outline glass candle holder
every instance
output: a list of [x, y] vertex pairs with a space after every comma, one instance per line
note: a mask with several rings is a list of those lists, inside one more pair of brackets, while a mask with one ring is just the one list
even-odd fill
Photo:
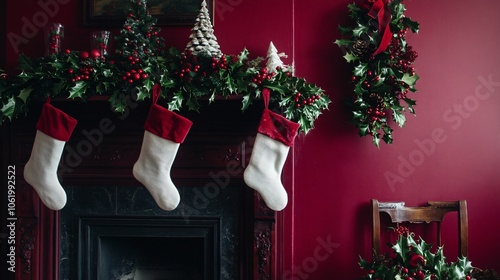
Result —
[[111, 33], [112, 32], [103, 30], [101, 31], [97, 31], [92, 33], [91, 42], [91, 49], [94, 50], [98, 50], [101, 56], [102, 57], [103, 57], [108, 54], [108, 50], [110, 46], [111, 38]]
[[61, 52], [62, 44], [62, 40], [64, 36], [64, 27], [62, 24], [58, 23], [51, 23], [44, 29], [46, 47], [45, 50], [45, 55], [58, 54]]

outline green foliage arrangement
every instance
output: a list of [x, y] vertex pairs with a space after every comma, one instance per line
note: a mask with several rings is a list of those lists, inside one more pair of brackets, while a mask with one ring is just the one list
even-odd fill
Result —
[[361, 258], [359, 264], [366, 274], [362, 279], [397, 280], [470, 280], [473, 269], [470, 261], [465, 257], [461, 257], [455, 262], [447, 262], [443, 252], [443, 246], [432, 252], [432, 245], [425, 242], [421, 237], [415, 239], [415, 234], [411, 232], [406, 228], [401, 226], [393, 230], [398, 234], [398, 239], [392, 246], [393, 254], [386, 256], [378, 256], [374, 254], [372, 263]]
[[294, 77], [288, 67], [273, 69], [266, 69], [265, 59], [259, 57], [251, 59], [246, 48], [238, 55], [214, 56], [207, 52], [194, 53], [188, 50], [182, 51], [173, 48], [167, 49], [163, 39], [159, 35], [159, 29], [155, 27], [156, 19], [147, 12], [146, 0], [130, 0], [131, 10], [117, 39], [116, 52], [103, 55], [98, 50], [84, 51], [73, 51], [69, 50], [39, 58], [30, 58], [21, 54], [19, 58], [19, 66], [21, 73], [13, 77], [6, 77], [3, 72], [0, 81], [0, 122], [27, 114], [27, 105], [33, 100], [45, 99], [49, 96], [84, 100], [94, 96], [107, 96], [113, 110], [117, 112], [124, 112], [130, 98], [139, 101], [148, 99], [153, 85], [158, 84], [162, 87], [162, 97], [170, 110], [179, 110], [183, 108], [199, 110], [200, 100], [216, 101], [216, 96], [226, 97], [237, 94], [242, 96], [242, 110], [246, 109], [258, 98], [265, 87], [271, 90], [270, 107], [283, 113], [285, 117], [300, 124], [300, 131], [306, 133], [314, 127], [314, 122], [324, 109], [328, 109], [330, 100], [321, 88], [307, 82], [304, 78]]
[[418, 55], [406, 41], [407, 31], [418, 32], [419, 24], [404, 15], [405, 7], [400, 0], [361, 0], [360, 2], [348, 5], [350, 18], [355, 22], [350, 26], [339, 27], [343, 38], [335, 42], [345, 53], [344, 57], [346, 61], [353, 64], [353, 80], [355, 97], [349, 102], [352, 107], [353, 117], [352, 121], [358, 129], [359, 135], [363, 137], [368, 135], [372, 136], [374, 144], [378, 147], [381, 139], [388, 144], [393, 142], [392, 134], [393, 130], [390, 125], [389, 116], [402, 128], [406, 121], [405, 112], [407, 108], [410, 113], [415, 114], [413, 106], [417, 103], [408, 96], [416, 91], [415, 84], [419, 78], [413, 65]]

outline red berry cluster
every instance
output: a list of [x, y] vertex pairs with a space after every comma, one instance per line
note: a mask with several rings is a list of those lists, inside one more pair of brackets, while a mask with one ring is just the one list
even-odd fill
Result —
[[401, 41], [399, 38], [403, 37], [407, 30], [403, 30], [398, 33], [398, 37], [394, 37], [391, 41], [390, 50], [389, 48], [391, 62], [396, 68], [405, 73], [409, 73], [413, 76], [415, 74], [415, 70], [413, 64], [418, 55], [411, 46], [406, 46], [405, 50], [403, 50], [403, 46], [401, 45]]
[[[418, 270], [413, 272], [409, 272], [408, 268], [404, 267], [401, 270], [401, 272], [402, 276], [407, 277], [403, 279], [410, 280], [416, 279], [420, 280], [424, 280], [426, 276], [424, 272], [422, 270]], [[436, 275], [431, 275], [431, 279], [436, 279], [435, 276]]]
[[[83, 61], [89, 59], [91, 56], [93, 59], [97, 59], [101, 58], [101, 55], [99, 50], [93, 49], [90, 53], [87, 51], [81, 51], [80, 54], [80, 59]], [[71, 51], [67, 49], [66, 51], [65, 49], [65, 53], [69, 55], [71, 52]]]
[[[362, 84], [365, 89], [370, 89], [372, 83], [378, 83], [380, 80], [380, 76], [376, 75], [371, 69], [367, 71], [367, 79], [364, 80]], [[353, 75], [352, 80], [354, 83], [357, 79], [357, 77]]]
[[313, 105], [315, 101], [320, 99], [321, 97], [318, 95], [313, 95], [309, 97], [307, 97], [303, 96], [300, 92], [297, 92], [295, 95], [294, 99], [296, 108], [300, 108], [302, 107], [309, 106]]
[[399, 235], [407, 235], [409, 233], [409, 229], [406, 227], [402, 226], [398, 226], [395, 230], [395, 232]]
[[147, 73], [145, 73], [143, 69], [132, 69], [128, 71], [122, 76], [122, 80], [125, 81], [129, 82], [128, 83], [132, 84], [137, 81], [146, 80], [148, 77]]
[[[201, 68], [201, 66], [199, 62], [197, 57], [190, 52], [185, 52], [187, 53], [182, 54], [179, 62], [181, 66], [181, 69], [175, 72], [175, 76], [176, 75], [181, 78], [185, 78], [189, 80], [191, 80], [192, 79], [189, 73], [192, 72], [199, 72]], [[203, 71], [203, 76], [207, 75], [206, 71]]]
[[127, 59], [130, 64], [130, 65], [134, 66], [132, 65], [140, 64], [140, 59], [137, 55], [137, 52], [134, 51], [133, 55], [128, 56]]
[[70, 76], [71, 81], [74, 83], [78, 81], [88, 81], [94, 71], [93, 67], [89, 65], [82, 65], [79, 69], [75, 70], [71, 68], [67, 70], [67, 71]]
[[227, 60], [226, 56], [223, 56], [219, 59], [212, 57], [212, 61], [211, 65], [212, 69], [215, 73], [217, 73], [222, 69], [227, 69], [228, 63], [227, 65]]
[[275, 73], [274, 72], [268, 73], [267, 69], [264, 67], [265, 68], [261, 68], [260, 72], [254, 75], [252, 82], [258, 85], [263, 84], [261, 83], [265, 80], [271, 80], [275, 75]]
[[368, 116], [371, 122], [375, 122], [379, 120], [381, 118], [386, 116], [386, 112], [384, 107], [379, 105], [374, 108], [368, 108], [367, 111]]

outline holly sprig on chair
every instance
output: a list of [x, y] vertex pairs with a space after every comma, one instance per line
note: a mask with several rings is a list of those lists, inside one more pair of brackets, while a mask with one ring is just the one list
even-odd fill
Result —
[[374, 254], [372, 263], [360, 257], [359, 264], [366, 274], [360, 279], [399, 279], [438, 280], [467, 280], [471, 279], [472, 265], [467, 257], [459, 257], [456, 262], [447, 262], [443, 252], [443, 246], [438, 247], [433, 253], [431, 244], [427, 243], [420, 237], [417, 238], [414, 233], [409, 231], [407, 228], [401, 226], [397, 228], [390, 228], [398, 234], [398, 238], [391, 246], [392, 250], [392, 254], [384, 255], [378, 255]]

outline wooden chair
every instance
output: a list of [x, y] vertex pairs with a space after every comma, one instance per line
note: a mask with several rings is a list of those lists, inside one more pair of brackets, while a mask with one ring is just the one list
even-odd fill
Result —
[[427, 205], [422, 207], [406, 207], [404, 202], [380, 202], [375, 199], [371, 199], [372, 209], [372, 218], [373, 222], [372, 227], [373, 231], [372, 236], [372, 244], [374, 252], [378, 255], [381, 249], [380, 238], [380, 213], [385, 211], [391, 218], [392, 222], [398, 224], [403, 222], [418, 223], [429, 223], [433, 222], [437, 223], [437, 241], [439, 246], [441, 246], [441, 223], [445, 214], [449, 212], [458, 212], [458, 223], [459, 245], [458, 249], [459, 256], [468, 256], [468, 227], [467, 206], [465, 200], [447, 202], [429, 201]]

